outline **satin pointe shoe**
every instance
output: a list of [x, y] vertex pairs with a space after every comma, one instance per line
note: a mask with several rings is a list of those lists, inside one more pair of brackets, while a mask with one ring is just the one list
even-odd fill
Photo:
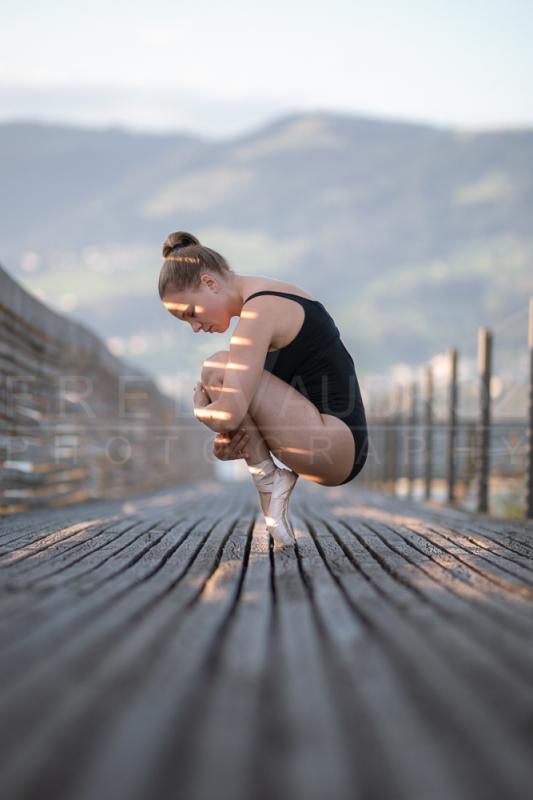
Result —
[[273, 481], [272, 492], [268, 511], [267, 522], [267, 531], [272, 534], [273, 538], [281, 544], [293, 544], [295, 540], [293, 527], [288, 517], [288, 507], [291, 494], [296, 484], [299, 475], [292, 470], [277, 468]]
[[269, 498], [266, 496], [271, 494], [274, 480], [274, 475], [278, 469], [270, 457], [258, 463], [248, 467], [258, 493], [259, 503], [260, 508], [265, 518], [265, 523], [267, 520]]

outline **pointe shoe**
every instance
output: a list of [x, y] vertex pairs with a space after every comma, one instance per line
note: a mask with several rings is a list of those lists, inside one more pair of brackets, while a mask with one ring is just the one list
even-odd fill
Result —
[[270, 457], [258, 463], [249, 467], [250, 472], [258, 493], [259, 506], [265, 518], [265, 523], [267, 519], [268, 510], [275, 474], [278, 469]]
[[272, 534], [275, 540], [282, 544], [294, 544], [294, 530], [290, 521], [287, 513], [290, 496], [296, 484], [299, 475], [291, 470], [278, 468], [274, 477], [271, 498], [268, 511], [267, 522], [267, 531]]

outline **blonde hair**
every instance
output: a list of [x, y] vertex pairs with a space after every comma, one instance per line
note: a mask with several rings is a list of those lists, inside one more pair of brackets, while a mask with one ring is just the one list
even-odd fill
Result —
[[164, 262], [160, 272], [158, 286], [159, 295], [162, 300], [168, 290], [180, 291], [191, 288], [196, 289], [200, 288], [200, 278], [202, 271], [208, 270], [224, 277], [229, 274], [235, 274], [226, 259], [216, 251], [204, 246], [200, 242], [193, 234], [182, 231], [169, 233], [162, 247], [162, 253]]

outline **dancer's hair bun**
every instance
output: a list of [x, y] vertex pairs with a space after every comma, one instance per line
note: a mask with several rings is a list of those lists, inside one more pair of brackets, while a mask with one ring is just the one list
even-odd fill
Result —
[[169, 234], [165, 240], [162, 247], [162, 254], [164, 258], [168, 257], [173, 251], [177, 251], [181, 248], [192, 245], [200, 245], [199, 240], [193, 234], [182, 231], [178, 231]]

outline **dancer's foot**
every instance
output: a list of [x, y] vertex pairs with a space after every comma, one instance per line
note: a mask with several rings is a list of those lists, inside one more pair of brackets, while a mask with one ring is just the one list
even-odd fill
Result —
[[278, 469], [270, 457], [256, 464], [248, 466], [250, 472], [258, 493], [259, 504], [265, 518], [265, 523], [267, 520], [268, 512], [271, 496], [273, 483], [275, 474]]
[[271, 497], [271, 492], [266, 492], [258, 491], [260, 506], [266, 521], [268, 515], [268, 511]]
[[267, 531], [272, 534], [275, 540], [282, 544], [292, 544], [294, 541], [294, 531], [291, 523], [288, 517], [288, 507], [290, 496], [296, 484], [298, 478], [298, 474], [291, 470], [277, 468], [274, 477], [270, 502], [268, 510], [267, 525]]

